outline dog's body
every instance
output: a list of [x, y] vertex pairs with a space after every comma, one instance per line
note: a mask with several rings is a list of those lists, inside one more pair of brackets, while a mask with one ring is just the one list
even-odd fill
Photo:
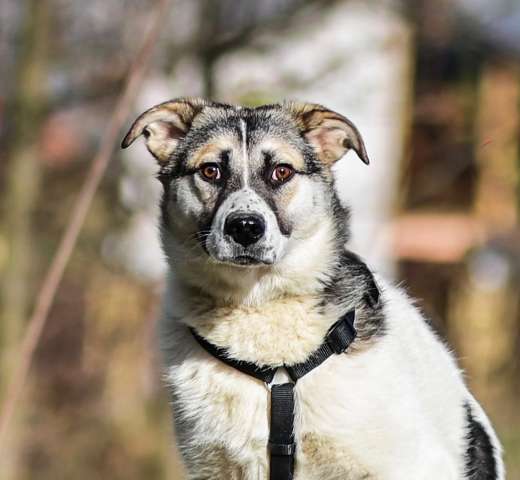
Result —
[[[361, 259], [346, 251], [348, 211], [340, 205], [335, 192], [330, 168], [350, 147], [368, 164], [368, 159], [359, 133], [347, 119], [318, 105], [288, 103], [249, 109], [185, 98], [154, 107], [137, 120], [122, 145], [127, 146], [143, 132], [149, 149], [161, 165], [160, 178], [165, 188], [162, 206], [162, 236], [164, 249], [172, 266], [159, 330], [172, 394], [178, 443], [191, 479], [268, 479], [269, 391], [263, 383], [227, 366], [203, 350], [190, 333], [189, 326], [208, 341], [227, 350], [231, 357], [263, 366], [289, 365], [304, 361], [319, 347], [331, 325], [344, 313], [355, 308], [358, 336], [345, 354], [333, 356], [295, 384], [296, 407], [294, 431], [297, 446], [295, 469], [296, 480], [325, 479], [468, 479], [504, 479], [500, 445], [484, 413], [468, 391], [453, 358], [403, 292], [375, 276], [381, 299], [376, 304], [368, 302], [375, 279]], [[275, 382], [284, 380], [284, 369], [280, 369]]]

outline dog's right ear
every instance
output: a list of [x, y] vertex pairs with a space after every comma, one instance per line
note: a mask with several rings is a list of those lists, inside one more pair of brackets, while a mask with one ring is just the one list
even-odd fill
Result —
[[151, 154], [156, 158], [159, 163], [163, 163], [167, 162], [180, 141], [188, 132], [196, 115], [201, 112], [203, 108], [210, 103], [200, 98], [181, 98], [162, 103], [151, 108], [140, 115], [135, 121], [123, 140], [121, 146], [122, 148], [126, 148], [132, 144], [140, 135], [144, 135], [147, 147]]

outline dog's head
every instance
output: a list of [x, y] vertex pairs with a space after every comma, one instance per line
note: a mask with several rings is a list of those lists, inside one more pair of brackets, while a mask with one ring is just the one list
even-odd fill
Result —
[[[368, 165], [368, 157], [359, 132], [347, 118], [320, 105], [293, 102], [250, 108], [245, 108], [190, 98], [167, 101], [150, 109], [137, 118], [121, 145], [125, 148], [143, 134], [148, 149], [160, 164], [159, 177], [165, 187], [162, 208], [162, 229], [184, 248], [184, 254], [205, 258], [211, 262], [253, 267], [277, 264], [290, 253], [295, 245], [312, 238], [327, 220], [334, 220], [339, 205], [333, 190], [330, 167], [351, 148]], [[306, 254], [312, 256], [317, 245], [308, 244]]]

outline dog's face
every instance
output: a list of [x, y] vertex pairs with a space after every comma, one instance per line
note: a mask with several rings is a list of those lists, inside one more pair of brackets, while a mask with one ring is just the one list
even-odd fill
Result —
[[277, 264], [291, 248], [291, 243], [310, 237], [323, 217], [332, 215], [333, 193], [330, 168], [351, 147], [365, 163], [369, 163], [362, 140], [356, 128], [346, 118], [319, 105], [291, 103], [264, 106], [252, 109], [214, 103], [198, 99], [178, 99], [153, 107], [138, 118], [123, 141], [123, 147], [128, 147], [141, 133], [145, 136], [148, 149], [157, 159], [160, 165], [159, 177], [164, 184], [163, 227], [193, 255], [205, 255], [211, 261], [248, 267]]

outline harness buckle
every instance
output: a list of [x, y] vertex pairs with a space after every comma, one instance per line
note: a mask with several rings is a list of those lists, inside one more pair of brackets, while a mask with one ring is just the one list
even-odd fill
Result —
[[294, 455], [296, 448], [296, 443], [294, 442], [287, 444], [281, 444], [273, 443], [269, 440], [269, 447], [271, 455], [278, 456], [290, 456]]

